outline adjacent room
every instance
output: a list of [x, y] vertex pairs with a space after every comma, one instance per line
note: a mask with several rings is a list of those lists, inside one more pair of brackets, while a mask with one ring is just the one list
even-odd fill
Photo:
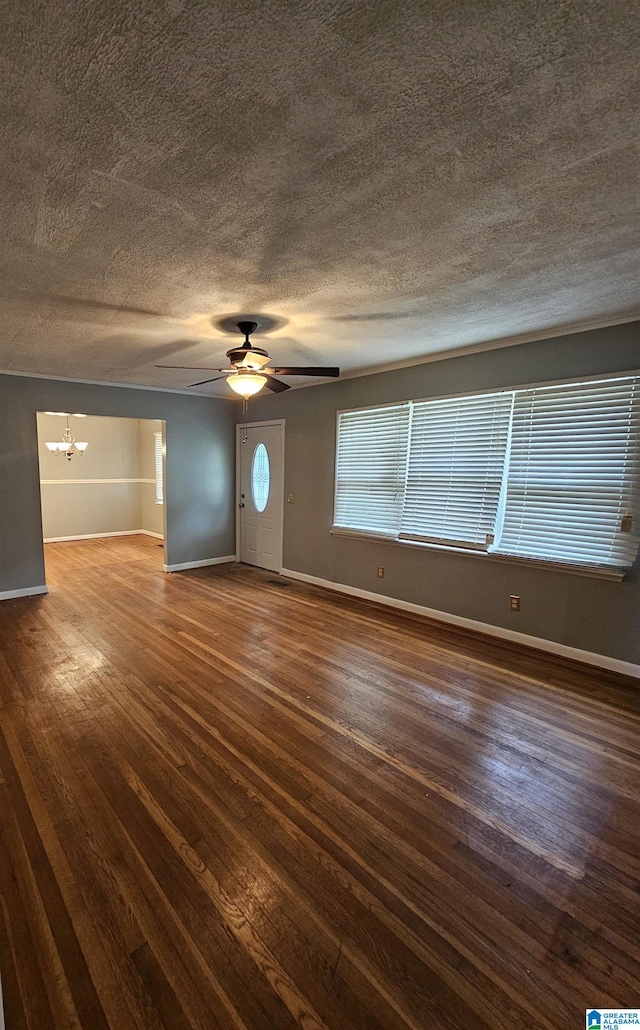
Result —
[[640, 179], [638, 174], [640, 13], [624, 0], [328, 3], [135, 4], [128, 0], [8, 0], [0, 19], [0, 1030], [613, 1030], [640, 1025]]
[[[50, 574], [76, 562], [101, 561], [106, 553], [128, 555], [141, 552], [161, 567], [164, 553], [164, 429], [162, 421], [88, 416], [84, 413], [48, 412], [37, 413], [38, 452], [40, 475], [41, 507], [46, 580], [50, 587]], [[155, 542], [145, 547], [131, 538], [142, 535]], [[77, 541], [96, 541], [90, 546], [77, 546]], [[124, 538], [115, 544], [114, 537]]]

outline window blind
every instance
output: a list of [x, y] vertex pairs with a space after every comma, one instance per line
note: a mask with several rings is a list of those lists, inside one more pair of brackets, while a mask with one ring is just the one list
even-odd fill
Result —
[[406, 539], [415, 539], [485, 549], [492, 542], [502, 482], [513, 393], [500, 393], [414, 403], [412, 417], [407, 482], [400, 537]]
[[154, 435], [154, 458], [155, 480], [155, 501], [159, 504], [163, 504], [163, 465], [162, 442], [162, 433], [157, 431]]
[[502, 533], [496, 551], [578, 564], [626, 567], [633, 564], [639, 541], [638, 518], [629, 519], [639, 502], [640, 426], [640, 380], [633, 378], [516, 391]]
[[396, 537], [400, 528], [403, 506], [406, 471], [410, 408], [408, 403], [389, 407], [343, 413], [339, 415], [334, 526]]

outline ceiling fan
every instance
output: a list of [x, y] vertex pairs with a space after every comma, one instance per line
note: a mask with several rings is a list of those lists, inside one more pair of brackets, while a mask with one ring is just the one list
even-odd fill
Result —
[[251, 345], [250, 336], [258, 327], [257, 322], [240, 320], [236, 323], [238, 329], [245, 337], [244, 343], [227, 351], [227, 356], [232, 367], [227, 369], [197, 366], [155, 365], [159, 368], [212, 370], [225, 374], [191, 384], [190, 387], [200, 386], [225, 378], [232, 389], [245, 399], [257, 393], [264, 387], [273, 392], [279, 392], [291, 389], [289, 385], [276, 378], [277, 375], [290, 376], [298, 375], [328, 377], [338, 377], [341, 370], [337, 367], [287, 367], [275, 368], [267, 367], [271, 359], [266, 350]]

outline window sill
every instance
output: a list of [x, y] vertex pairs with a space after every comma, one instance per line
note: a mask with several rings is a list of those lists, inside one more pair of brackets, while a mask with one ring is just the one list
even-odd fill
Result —
[[420, 541], [402, 540], [385, 535], [333, 527], [329, 530], [332, 536], [371, 541], [404, 547], [417, 548], [430, 551], [445, 552], [486, 560], [552, 570], [590, 578], [596, 578], [619, 582], [623, 580], [626, 571], [620, 569], [599, 567], [592, 567], [549, 560], [504, 554], [482, 550]]

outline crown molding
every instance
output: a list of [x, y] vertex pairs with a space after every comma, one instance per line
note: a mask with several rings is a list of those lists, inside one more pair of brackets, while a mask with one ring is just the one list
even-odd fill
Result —
[[198, 397], [202, 399], [228, 401], [234, 402], [234, 398], [200, 393], [195, 393], [191, 390], [133, 384], [128, 383], [94, 380], [38, 373], [0, 369], [0, 376], [4, 375], [25, 378], [33, 378], [43, 380], [73, 383], [83, 385], [92, 385], [105, 387], [138, 390], [149, 392], [176, 394], [185, 396]]
[[[508, 336], [446, 350], [441, 350], [425, 356], [409, 358], [383, 365], [358, 369], [341, 374], [340, 379], [354, 378], [451, 359], [468, 355], [506, 348], [539, 341], [550, 340], [576, 334], [640, 321], [640, 309], [637, 311], [604, 320], [589, 320], [578, 323], [572, 323], [557, 327], [552, 327], [542, 330]], [[306, 386], [312, 386], [317, 384], [302, 384]]]

